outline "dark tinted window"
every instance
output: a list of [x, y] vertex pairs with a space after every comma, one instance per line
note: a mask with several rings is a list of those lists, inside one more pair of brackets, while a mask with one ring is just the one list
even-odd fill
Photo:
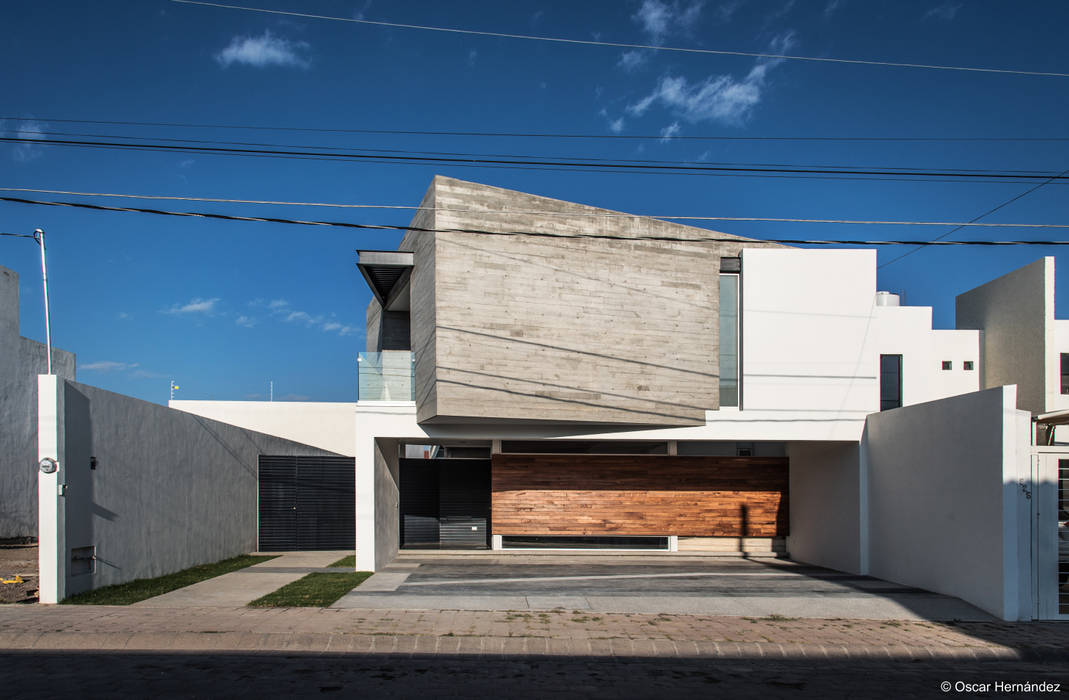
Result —
[[902, 355], [880, 355], [880, 410], [902, 407], [902, 374], [901, 367]]
[[1061, 394], [1069, 394], [1069, 353], [1062, 353], [1060, 357], [1061, 361]]

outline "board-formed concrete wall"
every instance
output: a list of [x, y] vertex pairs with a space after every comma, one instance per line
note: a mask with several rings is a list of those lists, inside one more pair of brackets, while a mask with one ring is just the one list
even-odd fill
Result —
[[[46, 345], [21, 336], [19, 326], [19, 277], [14, 271], [0, 266], [0, 539], [33, 537], [37, 535], [37, 480], [36, 435], [37, 375], [47, 371]], [[53, 371], [57, 376], [73, 379], [75, 375], [75, 357], [73, 353], [52, 348]]]
[[[401, 247], [416, 252], [412, 286], [412, 338], [415, 354], [419, 421], [526, 420], [654, 425], [701, 425], [707, 410], [718, 409], [719, 258], [738, 256], [742, 248], [769, 245], [729, 235], [438, 176], [425, 200], [433, 203], [434, 235], [410, 233]], [[454, 229], [563, 234], [604, 234], [625, 239], [611, 239], [497, 235], [459, 232]], [[643, 240], [647, 235], [687, 239], [681, 241]], [[694, 239], [713, 236], [727, 242], [700, 242]], [[425, 222], [427, 211], [416, 217]]]
[[865, 525], [865, 497], [860, 466], [859, 450], [857, 443], [827, 442], [792, 442], [789, 446], [790, 472], [789, 492], [791, 501], [788, 550], [793, 560], [853, 573], [862, 573], [864, 569], [863, 539]]
[[956, 299], [956, 328], [961, 329], [977, 329], [982, 331], [981, 348], [982, 388], [1016, 384], [1018, 388], [1018, 407], [1036, 413], [1048, 411], [1048, 392], [1057, 392], [1057, 358], [1053, 357], [1054, 335], [1054, 258], [1048, 256], [960, 295]]
[[1027, 412], [1016, 410], [1016, 387], [1006, 386], [873, 414], [867, 420], [862, 445], [863, 468], [867, 477], [869, 573], [879, 578], [958, 597], [1004, 620], [1030, 619], [1030, 575], [1027, 536], [1031, 510], [1018, 481], [1029, 480], [1030, 421]]
[[[41, 475], [41, 601], [51, 603], [78, 592], [146, 577], [153, 577], [256, 550], [258, 455], [325, 455], [331, 452], [157, 405], [83, 384], [41, 377], [43, 389], [39, 411], [42, 452], [53, 449], [61, 465], [58, 475]], [[71, 558], [87, 547], [96, 547], [94, 572], [78, 574]], [[46, 541], [45, 532], [55, 532], [55, 541]], [[65, 495], [58, 494], [59, 485], [65, 485]]]

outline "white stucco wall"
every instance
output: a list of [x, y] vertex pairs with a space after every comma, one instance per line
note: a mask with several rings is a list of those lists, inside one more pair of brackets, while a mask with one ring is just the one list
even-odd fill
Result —
[[862, 541], [865, 503], [859, 456], [858, 443], [825, 443], [795, 442], [789, 444], [790, 474], [789, 490], [790, 530], [788, 549], [793, 560], [853, 573], [863, 573]]
[[[1069, 410], [1069, 394], [1060, 394], [1060, 355], [1064, 353], [1069, 354], [1069, 320], [1057, 320], [1053, 322], [1055, 327], [1054, 338], [1054, 346], [1048, 354], [1050, 360], [1054, 363], [1057, 374], [1056, 382], [1048, 393], [1047, 410], [1052, 411]], [[1069, 434], [1069, 430], [1062, 427], [1059, 431], [1059, 438]]]
[[1054, 315], [1054, 257], [1046, 257], [958, 296], [956, 300], [956, 328], [982, 330], [982, 389], [1011, 384], [1018, 385], [1018, 407], [1036, 413], [1043, 413], [1053, 409], [1047, 407], [1057, 402], [1057, 359], [1053, 352], [1055, 338]]
[[1030, 612], [1023, 603], [1031, 583], [1022, 531], [1028, 533], [1030, 510], [1017, 481], [1029, 478], [1029, 415], [1016, 409], [1015, 387], [1008, 386], [872, 414], [867, 421], [862, 447], [863, 468], [867, 477], [869, 574], [880, 578], [957, 597], [1005, 620], [1028, 619]]
[[878, 400], [877, 357], [868, 347], [873, 332], [873, 314], [876, 286], [875, 250], [849, 250], [747, 249], [742, 252], [742, 322], [741, 335], [742, 411], [802, 411], [831, 418], [859, 418], [872, 411]]
[[[980, 332], [975, 330], [932, 330], [932, 307], [875, 307], [874, 312], [874, 334], [871, 341], [876, 355], [895, 354], [903, 356], [902, 377], [903, 405], [909, 405], [976, 391], [980, 388]], [[942, 370], [942, 361], [951, 361], [952, 369]], [[973, 361], [973, 370], [964, 370], [965, 361]]]
[[[39, 476], [41, 509], [40, 558], [42, 602], [52, 602], [82, 591], [145, 577], [153, 577], [256, 550], [258, 455], [318, 455], [326, 451], [81, 384], [43, 376], [39, 421], [41, 456], [59, 457], [59, 473]], [[78, 576], [71, 571], [71, 552], [79, 547], [96, 547], [95, 572]], [[63, 484], [66, 492], [60, 495], [56, 489]], [[94, 456], [98, 466], [90, 468]]]
[[261, 401], [219, 401], [171, 400], [168, 405], [172, 408], [244, 428], [313, 446], [345, 456], [353, 456], [355, 448], [353, 428], [356, 403]]

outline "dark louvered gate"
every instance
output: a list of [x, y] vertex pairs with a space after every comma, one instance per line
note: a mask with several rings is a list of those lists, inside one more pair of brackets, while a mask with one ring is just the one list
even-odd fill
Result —
[[355, 544], [355, 463], [352, 457], [312, 456], [273, 456], [261, 455], [259, 461], [259, 551], [276, 551], [353, 549]]
[[413, 548], [486, 548], [488, 544], [488, 527], [490, 512], [490, 462], [485, 460], [442, 459], [436, 460], [402, 459], [400, 463], [400, 493], [401, 547]]

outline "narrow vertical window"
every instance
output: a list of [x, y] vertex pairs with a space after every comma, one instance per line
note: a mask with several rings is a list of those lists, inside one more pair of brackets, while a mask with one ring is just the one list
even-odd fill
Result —
[[902, 355], [880, 355], [880, 411], [901, 407], [902, 403]]
[[720, 377], [719, 384], [720, 406], [739, 406], [739, 292], [740, 274], [721, 273], [720, 278], [719, 323], [719, 367]]
[[1069, 353], [1061, 353], [1060, 356], [1060, 393], [1064, 395], [1069, 394]]

